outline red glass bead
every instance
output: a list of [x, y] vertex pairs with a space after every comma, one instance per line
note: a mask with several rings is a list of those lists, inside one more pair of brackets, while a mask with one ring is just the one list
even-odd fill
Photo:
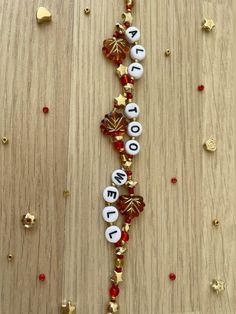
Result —
[[113, 142], [114, 148], [118, 150], [118, 151], [122, 151], [124, 148], [124, 142], [121, 140]]
[[119, 295], [119, 287], [116, 285], [112, 285], [109, 291], [111, 297], [115, 297]]
[[115, 270], [117, 272], [122, 272], [122, 268], [120, 268], [116, 267]]
[[124, 255], [119, 255], [118, 257], [119, 259], [123, 259], [124, 257]]
[[126, 28], [130, 27], [130, 23], [129, 22], [125, 22], [124, 25]]
[[131, 93], [127, 93], [126, 95], [127, 99], [133, 99], [133, 94]]
[[126, 7], [127, 10], [131, 11], [133, 7], [133, 5], [131, 4], [127, 4]]
[[129, 83], [134, 84], [135, 83], [134, 79], [130, 77], [129, 82]]
[[40, 281], [45, 281], [46, 277], [45, 274], [39, 274], [39, 278], [38, 276], [39, 280]]
[[172, 179], [171, 177], [171, 183], [173, 183], [173, 184], [177, 183], [177, 178], [173, 177]]
[[203, 86], [205, 85], [199, 85], [198, 87], [198, 91], [203, 91], [205, 87]]
[[169, 275], [169, 279], [173, 281], [177, 278], [176, 277], [175, 273], [170, 273]]
[[126, 217], [125, 219], [125, 223], [126, 223], [130, 224], [132, 220], [130, 219], [132, 218]]
[[133, 157], [133, 155], [127, 154], [127, 157], [132, 159]]
[[122, 34], [117, 31], [116, 31], [113, 33], [113, 37], [117, 38], [121, 38], [122, 36]]
[[131, 77], [128, 75], [127, 74], [123, 75], [120, 79], [120, 81], [123, 86], [127, 84], [128, 83], [129, 83]]
[[120, 247], [121, 245], [121, 241], [116, 242], [115, 245], [114, 243], [115, 247]]
[[44, 113], [48, 113], [49, 112], [49, 108], [45, 106], [45, 108], [44, 106], [42, 110], [43, 112]]
[[128, 242], [129, 238], [129, 234], [125, 231], [122, 231], [121, 239], [126, 242]]
[[126, 172], [127, 176], [132, 176], [132, 171], [131, 170], [127, 170]]
[[134, 194], [134, 187], [129, 187], [128, 190], [129, 194]]

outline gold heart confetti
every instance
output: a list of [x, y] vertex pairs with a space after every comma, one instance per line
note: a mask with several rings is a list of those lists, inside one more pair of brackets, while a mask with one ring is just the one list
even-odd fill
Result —
[[49, 10], [44, 7], [39, 7], [36, 14], [36, 18], [38, 23], [40, 24], [42, 23], [51, 21], [52, 17], [52, 15]]

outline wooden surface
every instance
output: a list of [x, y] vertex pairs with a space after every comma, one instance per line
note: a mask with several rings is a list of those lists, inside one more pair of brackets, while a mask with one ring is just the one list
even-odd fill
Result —
[[[0, 290], [1, 296], [0, 313], [17, 314], [58, 314], [62, 301], [72, 299], [77, 306], [77, 314], [102, 314], [108, 299], [107, 291], [113, 264], [113, 251], [104, 238], [105, 224], [100, 216], [103, 203], [101, 192], [110, 181], [111, 172], [120, 164], [108, 141], [99, 131], [99, 123], [104, 114], [111, 110], [113, 98], [119, 94], [120, 88], [112, 66], [102, 57], [101, 48], [103, 39], [110, 37], [114, 26], [123, 11], [123, 1], [95, 0], [68, 1], [0, 0], [0, 17], [1, 25], [0, 58], [1, 75], [0, 88], [0, 135], [9, 137], [9, 144], [0, 146], [1, 191], [0, 228]], [[119, 300], [122, 314], [236, 314], [236, 289], [235, 174], [234, 157], [236, 138], [234, 131], [234, 93], [232, 52], [233, 46], [233, 15], [232, 0], [195, 1], [191, 0], [157, 0], [137, 1], [134, 24], [141, 28], [142, 36], [141, 42], [147, 49], [147, 57], [144, 63], [145, 75], [136, 85], [136, 99], [141, 108], [140, 118], [144, 131], [140, 140], [142, 153], [135, 159], [134, 178], [139, 181], [138, 192], [145, 197], [146, 210], [132, 227], [125, 264], [124, 277]], [[41, 5], [48, 7], [53, 15], [53, 23], [38, 26], [35, 19], [36, 8]], [[35, 213], [38, 225], [32, 230], [24, 230], [20, 217], [28, 211]], [[226, 291], [217, 296], [209, 287], [209, 282], [216, 277], [226, 282]], [[203, 33], [199, 27], [204, 16], [215, 19], [216, 29], [211, 33]], [[205, 152], [201, 146], [211, 135], [217, 139], [218, 150], [213, 154]], [[220, 228], [214, 228], [210, 222], [215, 218], [220, 218]], [[177, 278], [174, 283], [168, 279], [169, 272], [176, 272]], [[46, 273], [46, 282], [38, 282], [38, 273]], [[45, 116], [40, 109], [47, 104], [51, 111]], [[196, 89], [199, 84], [205, 84], [205, 92], [199, 93]], [[66, 200], [63, 196], [64, 189], [69, 189], [72, 193]], [[6, 255], [10, 252], [14, 254], [14, 261], [8, 262]], [[164, 50], [171, 48], [172, 56], [166, 59]], [[87, 17], [83, 11], [89, 5], [92, 13]], [[176, 185], [169, 183], [172, 176], [179, 178]]]

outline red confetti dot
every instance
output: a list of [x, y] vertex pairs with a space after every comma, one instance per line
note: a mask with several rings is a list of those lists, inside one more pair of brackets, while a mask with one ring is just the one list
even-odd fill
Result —
[[198, 87], [198, 91], [203, 91], [205, 87], [203, 86], [205, 85], [199, 85]]
[[171, 177], [171, 183], [173, 183], [173, 184], [177, 183], [177, 178], [173, 177], [172, 179]]
[[39, 278], [38, 276], [39, 280], [40, 281], [45, 281], [46, 277], [45, 274], [39, 274]]
[[49, 112], [49, 108], [45, 106], [45, 108], [44, 106], [42, 110], [43, 112], [44, 113], [48, 113]]
[[169, 279], [173, 281], [177, 278], [176, 277], [175, 273], [170, 273], [169, 275]]

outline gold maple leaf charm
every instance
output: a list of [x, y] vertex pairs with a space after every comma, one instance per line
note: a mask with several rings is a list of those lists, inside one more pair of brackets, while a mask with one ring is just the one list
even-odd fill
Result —
[[120, 210], [121, 214], [130, 219], [132, 219], [138, 216], [139, 216], [140, 212], [142, 212], [144, 208], [145, 204], [143, 200], [143, 197], [134, 195], [121, 195], [118, 200], [117, 204], [117, 208]]
[[123, 136], [126, 132], [128, 122], [122, 113], [119, 113], [115, 111], [110, 112], [112, 113], [107, 114], [103, 120], [102, 121], [100, 127], [102, 131], [105, 135], [118, 136]]
[[114, 37], [109, 39], [104, 40], [103, 45], [103, 49], [102, 49], [105, 56], [107, 58], [111, 61], [117, 64], [119, 64], [123, 62], [123, 61], [126, 57], [129, 51], [130, 46], [128, 42], [123, 38], [118, 38]]

